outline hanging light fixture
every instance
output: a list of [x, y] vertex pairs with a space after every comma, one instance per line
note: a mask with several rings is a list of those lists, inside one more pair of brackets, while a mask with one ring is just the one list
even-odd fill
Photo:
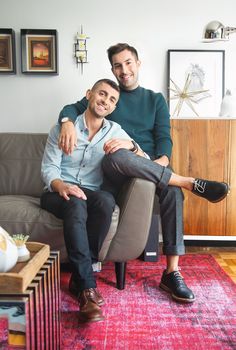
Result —
[[74, 55], [76, 59], [77, 67], [80, 65], [81, 67], [81, 72], [83, 75], [83, 65], [84, 63], [88, 63], [87, 56], [87, 50], [86, 43], [87, 39], [89, 39], [86, 34], [83, 33], [83, 28], [81, 25], [81, 29], [80, 34], [78, 31], [76, 37], [76, 41], [74, 45]]
[[225, 27], [221, 22], [217, 21], [211, 21], [205, 26], [203, 34], [203, 42], [207, 42], [224, 41], [228, 41], [229, 39], [229, 35], [233, 33], [236, 33], [236, 27]]

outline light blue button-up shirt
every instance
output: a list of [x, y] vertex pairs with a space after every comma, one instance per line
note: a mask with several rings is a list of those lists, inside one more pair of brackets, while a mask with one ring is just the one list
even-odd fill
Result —
[[51, 191], [51, 182], [56, 179], [60, 179], [65, 182], [75, 184], [93, 190], [98, 190], [103, 182], [103, 175], [101, 165], [103, 157], [105, 153], [103, 147], [105, 142], [112, 138], [116, 138], [131, 139], [126, 132], [122, 129], [120, 125], [114, 122], [104, 119], [103, 124], [101, 128], [90, 141], [88, 139], [89, 135], [89, 131], [86, 124], [84, 115], [79, 115], [75, 122], [75, 126], [77, 134], [77, 146], [71, 155], [64, 154], [58, 147], [58, 139], [60, 131], [60, 125], [56, 124], [50, 131], [47, 141], [42, 162], [41, 172], [43, 181], [45, 182], [47, 188]]

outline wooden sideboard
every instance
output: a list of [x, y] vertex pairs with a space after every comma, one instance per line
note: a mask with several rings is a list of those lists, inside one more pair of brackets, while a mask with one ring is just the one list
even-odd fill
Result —
[[208, 120], [190, 119], [186, 120], [180, 119], [172, 119], [171, 122], [172, 129], [171, 130], [173, 142], [173, 150], [171, 164], [176, 173], [183, 175], [228, 182], [231, 188], [230, 194], [225, 200], [214, 204], [193, 195], [189, 191], [184, 191], [185, 198], [184, 207], [184, 232], [188, 235], [236, 236], [236, 218], [235, 214], [236, 210], [236, 120]]

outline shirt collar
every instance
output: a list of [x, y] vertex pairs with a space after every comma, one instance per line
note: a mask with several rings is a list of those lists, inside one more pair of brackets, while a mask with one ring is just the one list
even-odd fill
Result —
[[[76, 122], [77, 123], [78, 123], [80, 129], [84, 131], [87, 130], [88, 130], [87, 123], [86, 125], [85, 113], [83, 113], [83, 114], [79, 116]], [[109, 121], [104, 118], [101, 129], [103, 130], [107, 128], [109, 125], [110, 124]]]

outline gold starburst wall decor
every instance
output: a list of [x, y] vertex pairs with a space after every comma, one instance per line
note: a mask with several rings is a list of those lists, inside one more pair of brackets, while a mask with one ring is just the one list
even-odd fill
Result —
[[198, 104], [198, 99], [196, 99], [196, 96], [201, 95], [209, 91], [210, 90], [199, 90], [189, 91], [189, 89], [191, 82], [191, 78], [190, 74], [188, 74], [184, 84], [184, 86], [182, 90], [181, 89], [170, 77], [171, 84], [172, 82], [173, 87], [169, 87], [169, 90], [174, 94], [170, 97], [171, 101], [177, 99], [178, 100], [174, 110], [173, 115], [173, 117], [176, 113], [178, 118], [179, 115], [184, 102], [185, 103], [186, 103], [189, 108], [194, 112], [197, 117], [199, 117], [199, 115], [195, 109], [193, 104]]

